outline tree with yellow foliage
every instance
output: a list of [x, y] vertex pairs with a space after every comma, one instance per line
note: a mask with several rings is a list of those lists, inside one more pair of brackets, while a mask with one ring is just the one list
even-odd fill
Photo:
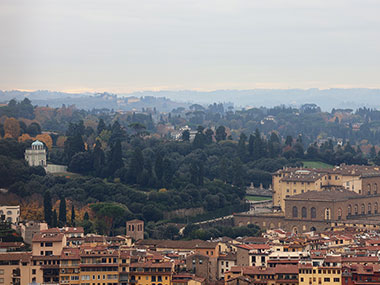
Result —
[[11, 118], [7, 118], [4, 123], [4, 125], [5, 137], [8, 133], [11, 137], [15, 138], [18, 138], [20, 134], [20, 125], [18, 120], [12, 117]]
[[45, 145], [49, 148], [47, 149], [51, 149], [53, 143], [50, 135], [45, 133], [46, 134], [40, 134], [36, 136], [36, 139], [44, 143], [45, 143]]
[[24, 142], [30, 140], [32, 140], [32, 138], [29, 134], [25, 133], [21, 135], [18, 139], [19, 142]]

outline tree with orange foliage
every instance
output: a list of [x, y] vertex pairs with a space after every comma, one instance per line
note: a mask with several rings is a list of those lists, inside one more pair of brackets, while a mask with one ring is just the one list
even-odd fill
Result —
[[48, 134], [41, 134], [36, 136], [36, 139], [44, 143], [45, 143], [45, 144], [48, 148], [49, 149], [53, 148], [52, 147], [53, 142], [52, 141], [51, 136]]
[[21, 135], [18, 139], [19, 142], [24, 142], [30, 140], [32, 140], [32, 138], [29, 134], [25, 133]]
[[18, 138], [20, 134], [20, 125], [18, 120], [12, 117], [13, 118], [7, 118], [4, 123], [4, 128], [5, 134], [9, 134], [10, 136], [14, 138]]
[[64, 148], [64, 144], [67, 138], [64, 136], [59, 136], [56, 142], [56, 145], [60, 148]]

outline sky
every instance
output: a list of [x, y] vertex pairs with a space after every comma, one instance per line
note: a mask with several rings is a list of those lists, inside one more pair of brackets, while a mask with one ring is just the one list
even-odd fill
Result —
[[0, 90], [49, 90], [75, 92], [92, 91], [121, 93], [146, 90], [203, 90], [271, 88], [349, 88], [353, 87], [380, 88], [380, 1], [374, 0], [169, 0], [0, 0]]

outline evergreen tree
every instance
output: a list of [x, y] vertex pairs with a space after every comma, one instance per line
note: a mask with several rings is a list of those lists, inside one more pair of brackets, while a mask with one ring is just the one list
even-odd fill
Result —
[[224, 126], [219, 126], [216, 130], [215, 138], [217, 142], [219, 142], [223, 140], [226, 140], [227, 134]]
[[131, 182], [134, 183], [138, 183], [138, 180], [139, 182], [141, 176], [144, 169], [144, 160], [142, 152], [140, 148], [138, 147], [136, 148], [135, 149], [133, 155], [131, 159], [129, 171], [130, 172], [130, 176], [132, 180]]
[[97, 127], [97, 133], [98, 135], [104, 130], [107, 128], [105, 123], [103, 119], [100, 119]]
[[123, 167], [124, 165], [122, 157], [121, 143], [120, 140], [117, 140], [111, 147], [111, 151], [109, 163], [108, 168], [108, 174], [109, 176], [113, 176], [116, 171], [117, 170]]
[[182, 138], [181, 136], [182, 141], [188, 141], [186, 142], [190, 141], [190, 131], [188, 130], [184, 130], [182, 133]]
[[254, 136], [251, 134], [249, 137], [248, 148], [249, 156], [251, 157], [253, 156], [254, 144]]
[[254, 136], [254, 140], [253, 155], [253, 159], [256, 160], [261, 158], [265, 156], [265, 154], [264, 145], [262, 140], [261, 135], [258, 129], [256, 129]]
[[89, 215], [87, 211], [84, 213], [83, 219], [86, 221], [89, 220]]
[[372, 146], [370, 150], [369, 156], [371, 160], [374, 160], [376, 157], [376, 150], [375, 146]]
[[98, 140], [97, 139], [93, 153], [93, 167], [95, 171], [95, 175], [98, 176], [100, 176], [104, 167], [105, 163], [105, 155], [103, 150], [102, 149], [101, 142]]
[[52, 226], [52, 218], [53, 220], [52, 213], [52, 203], [51, 198], [50, 191], [46, 191], [44, 195], [44, 219], [46, 223], [50, 226]]
[[66, 225], [67, 221], [66, 214], [67, 216], [66, 205], [66, 201], [64, 197], [62, 196], [60, 200], [59, 209], [59, 214], [58, 223], [60, 227], [62, 227]]
[[72, 204], [71, 213], [71, 226], [75, 227], [76, 222], [75, 221], [76, 217], [75, 212], [74, 204]]
[[204, 128], [202, 126], [198, 126], [197, 133], [195, 136], [193, 143], [193, 147], [196, 149], [201, 148], [199, 149], [203, 149], [203, 148], [205, 144], [205, 134], [203, 132]]
[[112, 126], [111, 128], [111, 132], [110, 143], [113, 144], [117, 142], [118, 141], [122, 141], [125, 137], [125, 133], [123, 129], [121, 127], [118, 121], [115, 121]]
[[285, 145], [290, 146], [292, 146], [293, 142], [293, 140], [292, 136], [287, 135], [289, 136], [286, 137], [285, 144]]
[[241, 133], [238, 144], [237, 148], [238, 154], [241, 160], [245, 160], [246, 158], [246, 144], [247, 136], [243, 133]]
[[159, 185], [162, 185], [163, 181], [162, 182], [163, 174], [163, 161], [162, 157], [159, 152], [158, 152], [156, 156], [155, 164], [154, 168], [155, 172], [158, 182]]
[[64, 152], [69, 162], [71, 159], [76, 153], [83, 152], [85, 151], [85, 148], [83, 140], [81, 134], [78, 132], [76, 132], [73, 136], [69, 136], [65, 142], [64, 145]]
[[205, 132], [205, 143], [207, 144], [211, 144], [213, 140], [213, 138], [214, 132], [210, 129], [208, 128]]
[[58, 220], [57, 213], [56, 209], [54, 209], [53, 214], [52, 223], [52, 227], [58, 227]]
[[173, 175], [174, 174], [173, 171], [171, 161], [167, 158], [166, 157], [163, 161], [163, 182], [165, 187], [168, 188], [171, 186]]

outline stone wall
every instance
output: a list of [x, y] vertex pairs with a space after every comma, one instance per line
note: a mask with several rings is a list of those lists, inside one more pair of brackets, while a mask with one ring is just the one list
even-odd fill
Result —
[[183, 218], [187, 217], [188, 216], [194, 216], [202, 214], [206, 213], [205, 212], [205, 210], [201, 207], [197, 207], [199, 208], [181, 209], [174, 210], [172, 211], [164, 212], [164, 219]]

